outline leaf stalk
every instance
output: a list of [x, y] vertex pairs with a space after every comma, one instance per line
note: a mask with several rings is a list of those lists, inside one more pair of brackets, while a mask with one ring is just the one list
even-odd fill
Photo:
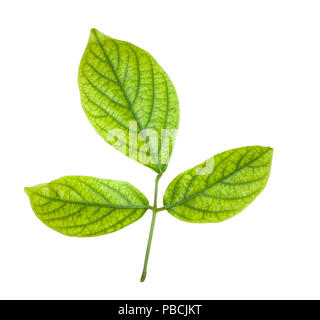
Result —
[[144, 282], [146, 278], [147, 273], [147, 269], [150, 251], [153, 235], [154, 227], [155, 225], [156, 215], [158, 211], [157, 206], [158, 188], [158, 184], [162, 174], [158, 174], [155, 180], [154, 200], [154, 203], [152, 208], [151, 206], [153, 212], [152, 215], [152, 219], [149, 234], [147, 246], [144, 263], [143, 271], [140, 280], [140, 282]]

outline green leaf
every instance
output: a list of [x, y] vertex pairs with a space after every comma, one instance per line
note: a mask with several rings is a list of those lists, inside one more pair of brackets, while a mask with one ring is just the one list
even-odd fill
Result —
[[173, 216], [184, 221], [191, 222], [220, 222], [232, 217], [247, 207], [265, 187], [270, 173], [272, 159], [273, 149], [268, 147], [254, 146], [234, 149], [216, 155], [194, 168], [184, 172], [176, 177], [169, 185], [164, 196], [164, 206]]
[[142, 193], [130, 184], [122, 181], [108, 180], [82, 176], [66, 176], [46, 184], [42, 184], [25, 189], [30, 199], [33, 210], [39, 219], [49, 227], [65, 235], [81, 237], [88, 237], [106, 234], [116, 231], [132, 223], [141, 218], [148, 208], [148, 201]]
[[91, 29], [89, 40], [80, 64], [78, 80], [83, 108], [89, 120], [99, 134], [109, 143], [126, 155], [159, 173], [163, 173], [166, 169], [173, 149], [173, 140], [179, 125], [179, 109], [176, 91], [168, 76], [151, 55], [130, 43], [114, 39], [103, 34], [95, 29]]

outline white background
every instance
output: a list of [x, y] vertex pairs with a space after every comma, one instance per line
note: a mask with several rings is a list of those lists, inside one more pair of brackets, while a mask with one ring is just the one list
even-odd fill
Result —
[[[2, 1], [0, 7], [0, 107], [1, 153], [0, 200], [0, 298], [121, 299], [267, 299], [320, 298], [320, 232], [319, 187], [320, 27], [320, 1], [186, 1], [123, 1], [78, 1]], [[180, 127], [174, 151], [168, 168], [160, 183], [160, 203], [166, 186], [177, 174], [198, 164], [214, 154], [236, 147], [258, 144], [275, 148], [272, 172], [266, 189], [244, 212], [220, 224], [187, 224], [164, 212], [158, 214], [146, 283], [139, 283], [151, 217], [150, 210], [141, 220], [115, 233], [95, 238], [69, 238], [52, 231], [39, 221], [33, 213], [23, 187], [53, 180], [64, 175], [85, 175], [129, 181], [153, 200], [154, 172], [117, 152], [97, 135], [82, 110], [77, 84], [78, 66], [92, 26], [115, 38], [132, 42], [150, 52], [168, 73], [179, 94], [181, 116]]]

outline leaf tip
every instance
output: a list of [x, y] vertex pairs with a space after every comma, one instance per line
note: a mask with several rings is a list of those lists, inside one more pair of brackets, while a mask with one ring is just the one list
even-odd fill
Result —
[[24, 187], [24, 189], [25, 193], [29, 196], [30, 195], [31, 187]]
[[274, 149], [272, 147], [268, 146], [267, 148], [269, 152], [270, 151], [273, 156], [273, 153]]
[[90, 33], [94, 33], [99, 31], [95, 28], [91, 28], [90, 31]]
[[270, 152], [272, 156], [274, 149], [272, 147], [268, 146], [257, 146], [260, 147], [261, 151], [266, 152], [264, 153], [268, 153]]
[[96, 39], [98, 37], [105, 36], [104, 34], [97, 29], [95, 28], [91, 28], [90, 31], [90, 37], [94, 37]]
[[90, 41], [95, 41], [97, 36], [100, 32], [95, 28], [91, 28], [90, 30], [89, 41], [92, 40]]

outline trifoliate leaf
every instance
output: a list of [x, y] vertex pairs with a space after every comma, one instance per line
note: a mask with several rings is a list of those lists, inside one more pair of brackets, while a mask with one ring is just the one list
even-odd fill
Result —
[[191, 222], [219, 222], [232, 217], [248, 206], [264, 188], [268, 180], [270, 172], [272, 159], [273, 149], [268, 147], [254, 146], [230, 150], [216, 155], [194, 168], [184, 172], [176, 177], [169, 185], [164, 196], [164, 206], [173, 216], [184, 221]]
[[103, 34], [95, 29], [91, 29], [89, 40], [80, 64], [78, 80], [83, 108], [89, 120], [99, 134], [109, 143], [126, 155], [159, 173], [164, 173], [172, 152], [174, 136], [179, 125], [179, 111], [177, 94], [168, 76], [151, 55], [130, 43], [114, 39]]
[[30, 199], [33, 210], [39, 219], [49, 227], [65, 235], [81, 237], [88, 237], [106, 234], [116, 231], [132, 223], [141, 218], [148, 208], [148, 200], [140, 191], [130, 184], [122, 181], [108, 180], [82, 176], [66, 176], [48, 183], [39, 185], [25, 189]]

